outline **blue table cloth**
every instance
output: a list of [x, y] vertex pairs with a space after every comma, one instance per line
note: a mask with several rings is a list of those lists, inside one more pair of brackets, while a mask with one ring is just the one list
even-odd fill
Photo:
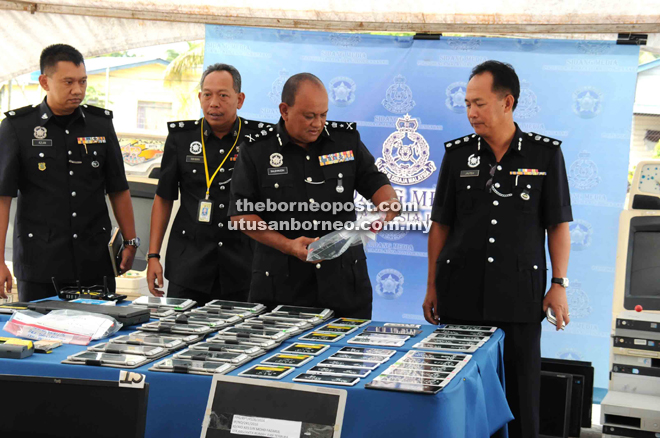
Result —
[[[342, 436], [347, 438], [384, 437], [487, 437], [497, 432], [498, 436], [506, 436], [506, 428], [502, 429], [512, 418], [503, 390], [504, 374], [502, 356], [504, 335], [500, 329], [474, 354], [472, 359], [438, 395], [428, 395], [365, 389], [364, 385], [378, 375], [435, 328], [425, 324], [423, 333], [411, 339], [390, 359], [353, 387], [336, 387], [348, 390], [347, 403]], [[199, 437], [212, 379], [207, 376], [154, 372], [148, 371], [151, 364], [132, 370], [144, 374], [150, 387], [147, 415], [146, 438]], [[84, 350], [85, 346], [63, 345], [49, 354], [37, 354], [22, 360], [0, 359], [0, 374], [7, 374], [109, 380], [119, 380], [118, 368], [66, 365], [59, 363], [68, 356]], [[281, 380], [291, 382], [294, 377], [335, 352], [357, 333], [356, 332], [335, 343], [325, 353]], [[230, 373], [235, 375], [296, 341], [297, 336], [288, 340], [278, 348]], [[0, 315], [0, 328], [10, 318], [6, 315]], [[124, 335], [136, 329], [122, 329], [117, 335]], [[0, 336], [13, 336], [0, 329]], [[1, 398], [7, 399], [7, 395], [2, 393]], [[373, 325], [383, 325], [374, 321]]]

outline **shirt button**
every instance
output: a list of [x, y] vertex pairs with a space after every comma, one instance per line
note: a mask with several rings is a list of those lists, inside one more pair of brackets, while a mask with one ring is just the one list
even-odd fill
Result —
[[223, 226], [223, 223], [218, 223], [218, 227], [221, 228], [223, 228], [224, 224]]
[[225, 186], [223, 185], [222, 184], [219, 188], [221, 189], [219, 190], [225, 190]]
[[537, 270], [538, 268], [537, 264], [536, 266], [535, 264], [533, 267], [534, 270]]
[[269, 272], [267, 270], [265, 273], [265, 276], [269, 277], [267, 276], [269, 276]]
[[493, 219], [492, 221], [491, 219], [491, 224], [494, 225], [496, 225], [498, 223], [497, 220]]
[[307, 160], [310, 160], [310, 156], [308, 154], [306, 157]]
[[226, 169], [223, 168], [219, 169], [220, 174], [221, 173], [224, 173], [226, 171], [224, 170]]
[[307, 182], [311, 182], [312, 180], [312, 178], [311, 177], [307, 177], [306, 180]]
[[490, 257], [487, 259], [489, 263], [493, 263], [494, 261], [495, 260], [491, 257]]
[[65, 133], [68, 134], [69, 134], [69, 130], [65, 130]]
[[277, 188], [275, 189], [279, 188], [279, 184], [277, 183], [276, 183], [274, 184], [274, 188]]
[[46, 155], [43, 153], [39, 153], [39, 157], [43, 157]]
[[489, 242], [491, 243], [495, 243], [495, 239], [491, 237], [490, 239], [489, 237]]
[[223, 208], [226, 206], [223, 204], [219, 204], [218, 207], [222, 209]]
[[97, 151], [94, 151], [93, 154], [94, 155], [96, 156], [97, 155]]
[[225, 152], [225, 150], [224, 149], [220, 149], [219, 152], [220, 154], [224, 154]]
[[72, 155], [72, 151], [70, 149], [68, 152], [68, 155]]
[[497, 189], [498, 187], [499, 189], [500, 185], [499, 183], [495, 183], [494, 185]]
[[314, 203], [315, 202], [313, 198], [310, 198], [309, 201], [310, 203]]
[[471, 187], [469, 184], [467, 187], [468, 191]]
[[341, 173], [339, 173], [338, 176], [338, 178], [343, 178], [343, 174]]
[[71, 171], [69, 172], [70, 176], [73, 176], [75, 174], [73, 173], [75, 172]]
[[500, 205], [499, 204], [499, 203], [496, 199], [494, 202], [493, 200], [493, 205], [496, 206]]
[[529, 184], [525, 187], [527, 187], [527, 189], [531, 189], [531, 185]]
[[77, 217], [77, 213], [75, 212], [74, 212], [72, 213], [72, 217], [75, 217], [73, 218]]
[[193, 169], [192, 173], [194, 174], [198, 171], [196, 169]]
[[321, 268], [321, 264], [319, 263], [317, 263], [316, 266], [317, 269], [320, 269]]
[[450, 259], [449, 259], [445, 262], [448, 264], [450, 264]]
[[182, 235], [185, 235], [186, 233], [186, 231], [184, 230], [182, 230]]
[[72, 193], [71, 191], [71, 196], [74, 197], [76, 196], [76, 192], [74, 190]]
[[32, 232], [31, 234], [30, 232], [28, 235], [29, 238], [32, 238], [33, 236]]
[[498, 165], [497, 168], [498, 171], [501, 171], [502, 169], [501, 165]]
[[218, 247], [222, 247], [223, 246], [223, 242], [218, 242]]
[[77, 239], [78, 235], [77, 237], [77, 234], [73, 234], [73, 238], [76, 239]]

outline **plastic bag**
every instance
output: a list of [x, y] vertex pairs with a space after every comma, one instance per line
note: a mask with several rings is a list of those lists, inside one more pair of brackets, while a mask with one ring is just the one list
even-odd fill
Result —
[[54, 340], [69, 344], [86, 345], [92, 340], [102, 339], [110, 336], [117, 332], [123, 325], [110, 316], [87, 312], [72, 310], [58, 310], [52, 311], [45, 315], [37, 312], [26, 310], [28, 311], [16, 311], [3, 328], [17, 337], [35, 340]]
[[311, 262], [334, 259], [338, 257], [346, 251], [350, 246], [365, 245], [370, 240], [374, 240], [378, 231], [382, 228], [375, 227], [374, 222], [383, 222], [386, 216], [386, 212], [373, 212], [365, 215], [353, 222], [353, 226], [351, 229], [339, 230], [329, 233], [318, 240], [308, 245], [309, 251], [307, 257], [307, 261]]

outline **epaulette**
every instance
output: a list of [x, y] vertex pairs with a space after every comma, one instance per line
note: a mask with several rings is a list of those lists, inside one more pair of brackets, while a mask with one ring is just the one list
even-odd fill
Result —
[[20, 116], [31, 113], [32, 112], [36, 110], [39, 106], [38, 104], [34, 105], [30, 105], [6, 112], [4, 113], [6, 117], [15, 117]]
[[199, 120], [186, 120], [184, 121], [178, 121], [168, 122], [168, 128], [169, 132], [186, 131], [195, 128], [199, 129]]
[[356, 122], [331, 121], [326, 121], [325, 125], [327, 130], [328, 129], [339, 131], [356, 131], [357, 129]]
[[113, 114], [111, 110], [109, 110], [91, 105], [87, 104], [83, 104], [82, 107], [90, 113], [96, 115], [109, 118], [111, 119], [113, 118]]
[[248, 144], [268, 139], [276, 134], [276, 130], [273, 125], [262, 122], [253, 121], [245, 119], [242, 119], [244, 123], [244, 127], [249, 127], [250, 132], [241, 132], [242, 141]]
[[464, 145], [476, 142], [478, 138], [476, 134], [471, 134], [469, 135], [452, 140], [445, 143], [446, 152], [456, 149]]
[[545, 136], [532, 132], [528, 132], [527, 135], [528, 139], [533, 141], [537, 143], [552, 147], [559, 147], [563, 143], [559, 140], [555, 139]]

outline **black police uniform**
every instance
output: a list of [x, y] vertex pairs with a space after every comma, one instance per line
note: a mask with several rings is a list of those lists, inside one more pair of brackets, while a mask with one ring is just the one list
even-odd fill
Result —
[[431, 219], [452, 228], [436, 263], [436, 285], [440, 322], [486, 323], [503, 328], [506, 334], [504, 356], [508, 400], [516, 419], [509, 426], [510, 437], [538, 437], [538, 417], [540, 382], [540, 350], [541, 322], [544, 316], [542, 304], [546, 289], [547, 275], [545, 252], [545, 235], [548, 227], [572, 220], [568, 183], [560, 141], [534, 133], [523, 133], [516, 124], [516, 132], [507, 152], [498, 163], [489, 145], [475, 133], [446, 143], [446, 152], [438, 180]]
[[[234, 144], [238, 136], [253, 135], [273, 127], [261, 122], [237, 118], [232, 129], [222, 140], [215, 136], [210, 126], [205, 121], [202, 135], [202, 119], [168, 123], [169, 131], [162, 161], [157, 194], [165, 200], [176, 200], [181, 190], [181, 205], [172, 227], [166, 255], [165, 275], [169, 281], [168, 296], [190, 298], [202, 303], [214, 299], [223, 299], [245, 301], [248, 294], [253, 251], [251, 239], [239, 231], [230, 231], [228, 224], [229, 190], [240, 146]], [[207, 189], [202, 144], [203, 134], [210, 178], [224, 159], [224, 163], [211, 184], [209, 199], [215, 203], [210, 223], [198, 222], [199, 201], [204, 199]]]
[[[355, 211], [343, 211], [333, 215], [331, 211], [276, 211], [257, 211], [238, 208], [237, 201], [304, 203], [310, 205], [316, 203], [322, 208], [324, 202], [338, 202], [352, 204], [355, 190], [369, 200], [380, 187], [389, 183], [387, 177], [376, 168], [374, 159], [360, 139], [354, 122], [328, 122], [318, 139], [306, 149], [291, 142], [281, 119], [273, 131], [245, 138], [236, 166], [236, 173], [231, 186], [230, 216], [256, 214], [266, 221], [290, 222], [293, 217], [299, 224], [309, 223], [312, 230], [279, 230], [286, 238], [293, 239], [303, 236], [315, 238], [333, 231], [327, 227], [323, 229], [323, 221], [352, 221], [356, 219]], [[315, 264], [304, 262], [268, 246], [257, 243], [253, 265], [249, 300], [271, 306], [282, 304], [332, 308], [338, 315], [371, 318], [372, 290], [368, 275], [365, 252], [362, 245], [351, 247], [338, 258]]]
[[111, 111], [89, 105], [81, 105], [69, 116], [54, 116], [45, 100], [39, 105], [29, 106], [5, 113], [7, 117], [0, 125], [0, 196], [18, 197], [13, 240], [14, 273], [19, 282], [19, 299], [32, 300], [55, 295], [51, 277], [62, 283], [80, 280], [83, 285], [103, 284], [103, 276], [107, 277], [110, 287], [114, 292], [114, 276], [107, 247], [112, 229], [104, 194], [128, 190], [120, 147], [113, 127]]

